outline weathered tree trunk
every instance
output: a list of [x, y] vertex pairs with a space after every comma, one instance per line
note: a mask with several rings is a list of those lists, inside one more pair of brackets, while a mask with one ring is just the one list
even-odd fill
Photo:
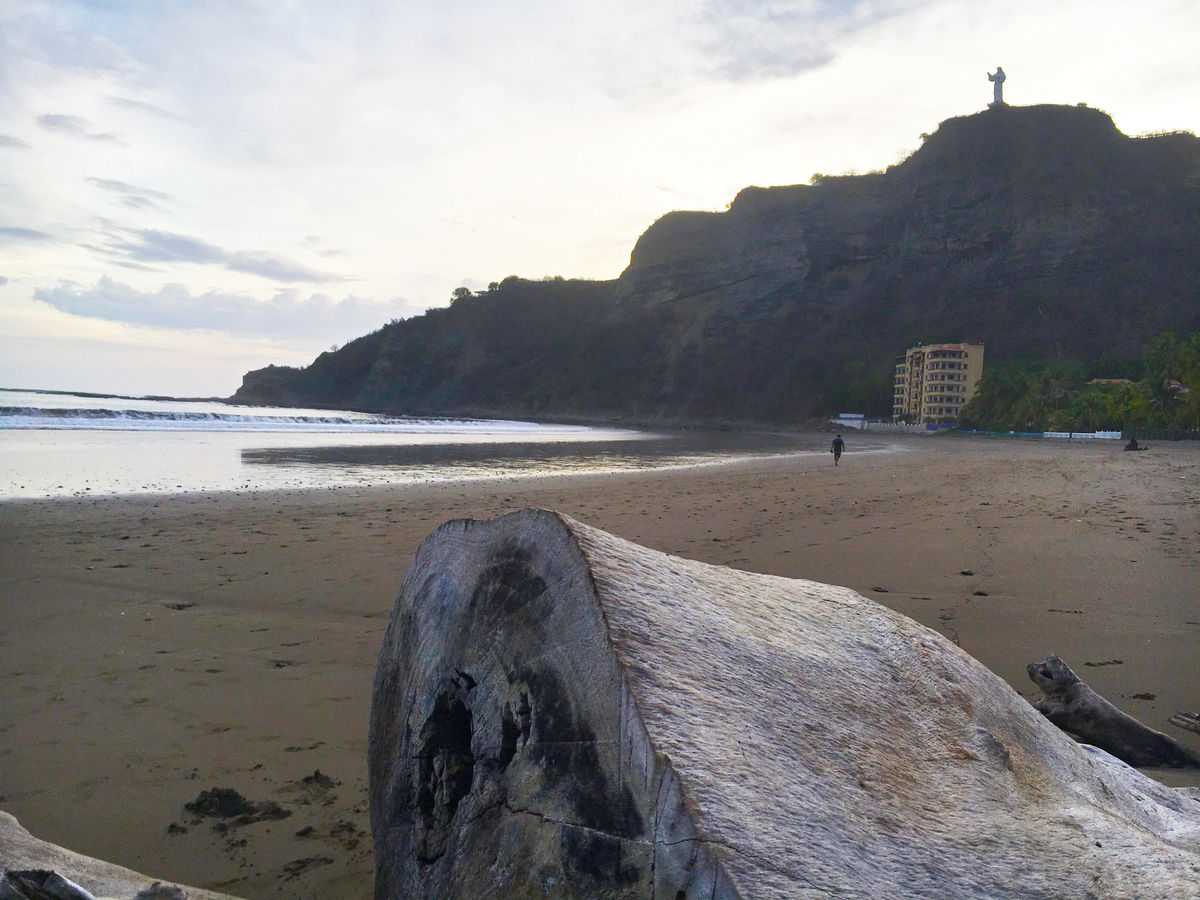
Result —
[[98, 898], [120, 900], [238, 900], [231, 896], [196, 888], [164, 883], [132, 870], [77, 853], [34, 837], [10, 814], [0, 811], [0, 900], [94, 900]]
[[1097, 746], [1132, 766], [1143, 767], [1200, 768], [1200, 757], [1180, 745], [1167, 735], [1150, 728], [1119, 709], [1085, 683], [1057, 656], [1052, 655], [1043, 661], [1026, 666], [1030, 677], [1046, 695], [1034, 704], [1053, 724], [1077, 737], [1085, 743]]
[[844, 588], [745, 573], [665, 556], [548, 512], [527, 511], [487, 522], [449, 522], [424, 542], [404, 580], [380, 654], [374, 690], [369, 751], [371, 814], [376, 857], [376, 898], [758, 898], [1105, 898], [1193, 896], [1200, 876], [1200, 803], [1066, 737], [1000, 679], [935, 633]]
[[529, 514], [501, 523], [450, 522], [422, 547], [406, 579], [389, 627], [376, 676], [371, 724], [370, 759], [373, 831], [384, 850], [376, 854], [376, 897], [667, 897], [690, 884], [704, 897], [737, 897], [707, 844], [697, 840], [674, 775], [665, 759], [654, 753], [609, 640], [602, 610], [593, 598], [589, 567], [561, 520], [550, 514]]

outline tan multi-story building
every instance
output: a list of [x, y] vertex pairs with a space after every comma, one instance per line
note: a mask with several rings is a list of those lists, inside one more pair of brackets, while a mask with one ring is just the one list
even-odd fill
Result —
[[984, 349], [982, 345], [958, 343], [924, 345], [907, 350], [902, 360], [898, 359], [895, 370], [893, 419], [916, 424], [956, 422], [962, 408], [975, 392], [982, 372]]

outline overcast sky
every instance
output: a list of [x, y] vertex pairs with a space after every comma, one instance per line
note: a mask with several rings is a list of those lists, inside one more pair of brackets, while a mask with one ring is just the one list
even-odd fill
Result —
[[673, 209], [722, 210], [743, 186], [804, 183], [816, 172], [870, 171], [898, 162], [944, 119], [981, 110], [992, 97], [986, 74], [1002, 64], [1010, 104], [1085, 103], [1108, 111], [1126, 134], [1200, 128], [1200, 4], [1192, 0], [1008, 0], [710, 0], [607, 0], [459, 0], [445, 4], [405, 0], [91, 0], [85, 3], [0, 0], [0, 386], [185, 395], [228, 395], [246, 370], [273, 363], [304, 364], [331, 345], [447, 302], [455, 286], [482, 288], [509, 275], [614, 278], [626, 267], [635, 240], [656, 218]]

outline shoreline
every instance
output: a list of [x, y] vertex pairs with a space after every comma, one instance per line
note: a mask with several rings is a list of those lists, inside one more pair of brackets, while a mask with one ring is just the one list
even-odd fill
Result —
[[[492, 481], [516, 476], [630, 472], [642, 469], [671, 468], [820, 450], [826, 436], [809, 432], [637, 432], [539, 425], [530, 431], [520, 422], [514, 428], [493, 430], [471, 422], [464, 429], [437, 431], [323, 431], [302, 427], [297, 429], [87, 428], [0, 428], [0, 468], [9, 468], [9, 483], [0, 485], [0, 503], [15, 500], [49, 500], [87, 497], [160, 496], [247, 491], [279, 491], [352, 487], [421, 485], [474, 479]], [[882, 445], [878, 439], [865, 439], [864, 443]]]
[[[1038, 695], [1023, 666], [1055, 652], [1110, 701], [1196, 751], [1200, 738], [1165, 724], [1175, 710], [1195, 711], [1200, 559], [1200, 446], [1177, 445], [1129, 455], [1108, 444], [887, 436], [899, 452], [855, 452], [854, 434], [838, 468], [822, 453], [726, 462], [715, 466], [292, 491], [40, 499], [0, 502], [0, 569], [6, 627], [0, 634], [0, 697], [8, 713], [0, 723], [0, 806], [42, 838], [152, 874], [251, 898], [370, 895], [371, 863], [366, 804], [366, 723], [376, 654], [399, 582], [421, 540], [449, 518], [482, 518], [530, 506], [550, 508], [654, 549], [715, 564], [848, 586], [948, 636], [1031, 700]], [[276, 802], [292, 815], [215, 832], [210, 818], [195, 823], [182, 806], [216, 786], [232, 787], [254, 802]], [[1151, 773], [1170, 783], [1196, 783], [1177, 773]]]

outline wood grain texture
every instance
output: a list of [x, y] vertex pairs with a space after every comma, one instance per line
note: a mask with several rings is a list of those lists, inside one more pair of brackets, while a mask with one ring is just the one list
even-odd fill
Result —
[[[184, 887], [162, 882], [133, 870], [86, 856], [42, 840], [32, 835], [10, 814], [0, 811], [0, 873], [7, 869], [13, 871], [38, 870], [52, 872], [99, 900], [171, 900], [176, 896], [189, 900], [237, 900], [232, 896], [192, 887]], [[61, 896], [71, 896], [71, 892], [64, 892]], [[0, 890], [0, 895], [9, 896]]]
[[422, 546], [401, 588], [379, 659], [374, 690], [369, 754], [377, 897], [865, 898], [886, 896], [1072, 898], [1191, 896], [1200, 877], [1200, 808], [1194, 792], [1165, 788], [1103, 753], [1072, 742], [999, 678], [943, 637], [845, 588], [730, 570], [653, 552], [551, 512], [527, 511], [484, 522], [447, 522]]

